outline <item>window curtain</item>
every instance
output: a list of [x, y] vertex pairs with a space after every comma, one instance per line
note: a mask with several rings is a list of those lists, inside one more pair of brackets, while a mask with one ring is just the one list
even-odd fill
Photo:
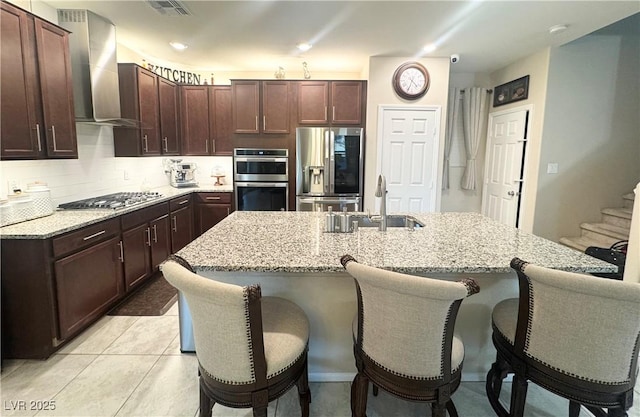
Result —
[[485, 133], [488, 110], [488, 93], [486, 88], [474, 88], [466, 88], [462, 98], [463, 107], [462, 111], [465, 149], [466, 155], [466, 167], [461, 182], [461, 188], [467, 190], [477, 190], [476, 159], [478, 149], [482, 135]]
[[461, 93], [459, 88], [449, 88], [449, 94], [447, 112], [447, 122], [445, 138], [444, 156], [443, 175], [443, 182], [442, 189], [450, 189], [449, 179], [450, 163], [450, 157], [452, 145], [456, 134], [456, 127], [459, 116], [460, 98]]

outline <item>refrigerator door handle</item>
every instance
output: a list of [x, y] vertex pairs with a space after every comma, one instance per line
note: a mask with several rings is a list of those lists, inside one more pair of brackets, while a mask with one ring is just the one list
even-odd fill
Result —
[[330, 157], [330, 131], [325, 129], [324, 134], [324, 153], [325, 157], [324, 164], [324, 170], [323, 175], [325, 180], [324, 183], [324, 193], [329, 194], [331, 189], [330, 185], [331, 181], [331, 177], [330, 174], [331, 170]]
[[329, 189], [329, 193], [334, 194], [335, 192], [335, 134], [331, 129], [329, 132]]

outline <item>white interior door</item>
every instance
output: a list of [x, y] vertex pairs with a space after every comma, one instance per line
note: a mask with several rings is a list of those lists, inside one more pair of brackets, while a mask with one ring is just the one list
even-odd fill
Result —
[[482, 205], [482, 213], [487, 216], [502, 223], [512, 226], [517, 227], [519, 204], [521, 200], [521, 195], [523, 176], [523, 161], [526, 138], [526, 129], [528, 110], [518, 110], [497, 115], [490, 115], [486, 155], [486, 159]]
[[416, 109], [383, 107], [381, 116], [382, 126], [380, 130], [382, 134], [381, 146], [379, 150], [381, 172], [387, 179], [387, 213], [400, 212], [431, 212], [436, 211], [436, 202], [437, 192], [436, 185], [438, 169], [439, 141], [437, 122], [439, 118], [438, 109]]

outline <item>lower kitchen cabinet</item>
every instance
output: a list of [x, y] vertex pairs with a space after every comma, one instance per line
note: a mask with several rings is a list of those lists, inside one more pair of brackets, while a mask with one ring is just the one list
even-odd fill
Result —
[[171, 242], [171, 252], [174, 253], [180, 250], [194, 239], [193, 223], [193, 211], [191, 203], [191, 196], [189, 195], [183, 197], [177, 198], [170, 201]]
[[105, 312], [123, 295], [122, 271], [120, 261], [120, 240], [117, 236], [56, 261], [54, 265], [56, 281], [56, 290], [58, 306], [58, 318], [60, 330], [60, 338], [65, 339], [77, 333]]
[[2, 312], [2, 358], [46, 359], [62, 344], [105, 313], [124, 295], [124, 288], [122, 268], [122, 248], [120, 238], [120, 220], [115, 218], [49, 239], [1, 240]]
[[198, 193], [194, 195], [196, 200], [194, 222], [195, 220], [195, 237], [199, 236], [208, 230], [230, 214], [233, 210], [231, 200], [231, 193]]
[[169, 217], [167, 203], [161, 203], [156, 205], [132, 212], [121, 217], [122, 227], [122, 235], [125, 290], [129, 291], [139, 285], [151, 276], [158, 269], [158, 265], [168, 257], [170, 253]]

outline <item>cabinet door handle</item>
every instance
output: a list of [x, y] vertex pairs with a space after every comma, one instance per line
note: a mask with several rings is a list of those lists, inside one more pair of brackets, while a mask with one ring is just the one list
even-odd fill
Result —
[[83, 238], [83, 241], [86, 241], [92, 239], [101, 235], [107, 232], [105, 231], [107, 230], [102, 230], [102, 231], [95, 233], [91, 235], [87, 236]]
[[327, 106], [325, 106], [324, 111], [324, 119], [326, 120], [328, 119], [327, 112]]
[[143, 148], [144, 152], [148, 152], [148, 136], [145, 134], [143, 137]]
[[215, 140], [216, 139], [212, 139], [212, 154], [215, 154], [216, 153]]
[[165, 136], [163, 139], [164, 145], [164, 149], [165, 153], [168, 153], [168, 138]]
[[41, 136], [40, 127], [38, 123], [37, 123], [35, 127], [36, 131], [37, 140], [38, 148], [38, 152], [40, 152], [42, 151], [41, 142]]
[[205, 140], [205, 153], [209, 154], [207, 153], [209, 153], [208, 140]]
[[154, 243], [156, 243], [158, 242], [157, 231], [157, 225], [154, 224], [153, 227], [153, 235], [154, 233], [153, 239]]
[[266, 116], [263, 115], [263, 131], [266, 131]]
[[57, 151], [57, 145], [56, 141], [55, 126], [53, 125], [52, 124], [51, 128], [53, 143], [53, 147], [54, 151]]
[[149, 226], [146, 230], [147, 240], [146, 242], [149, 247], [151, 247], [151, 237], [150, 230]]
[[177, 232], [177, 218], [178, 217], [174, 216], [172, 218], [172, 230], [175, 232]]
[[218, 196], [219, 197], [206, 197], [206, 200], [219, 200], [222, 198]]
[[230, 207], [227, 207], [227, 216], [230, 215]]
[[258, 123], [258, 117], [256, 114], [255, 121], [255, 130], [257, 131], [259, 130]]
[[332, 120], [335, 120], [335, 106], [332, 106]]
[[118, 246], [119, 246], [120, 254], [119, 259], [121, 263], [124, 263], [124, 259], [123, 242], [121, 241], [119, 241]]

